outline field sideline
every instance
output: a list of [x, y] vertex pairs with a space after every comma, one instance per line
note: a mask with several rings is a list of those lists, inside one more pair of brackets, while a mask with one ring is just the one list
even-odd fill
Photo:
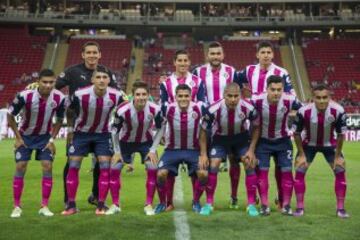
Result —
[[[77, 197], [80, 214], [68, 217], [64, 217], [59, 214], [63, 209], [62, 170], [65, 162], [64, 147], [64, 140], [56, 141], [57, 150], [57, 157], [54, 166], [54, 186], [50, 202], [50, 209], [57, 214], [51, 218], [45, 218], [37, 215], [41, 198], [41, 171], [39, 163], [31, 160], [25, 179], [25, 187], [22, 200], [23, 216], [19, 219], [13, 219], [9, 218], [12, 208], [12, 179], [14, 171], [13, 140], [5, 140], [0, 142], [0, 213], [0, 239], [44, 239], [48, 238], [57, 239], [143, 239], [175, 239], [175, 229], [173, 213], [167, 213], [156, 216], [146, 217], [143, 212], [143, 204], [145, 197], [145, 176], [144, 167], [136, 160], [135, 172], [131, 174], [123, 172], [121, 196], [122, 211], [120, 215], [95, 217], [95, 208], [88, 204], [86, 200], [91, 188], [92, 174], [88, 172], [91, 166], [90, 159], [85, 159], [82, 166], [80, 186]], [[184, 202], [182, 206], [185, 210], [190, 229], [191, 239], [257, 239], [297, 239], [356, 240], [360, 239], [360, 186], [360, 163], [359, 142], [348, 143], [343, 146], [347, 164], [347, 173], [348, 187], [346, 207], [352, 218], [345, 220], [335, 218], [335, 200], [333, 176], [323, 157], [319, 154], [307, 176], [307, 193], [305, 201], [306, 211], [303, 218], [284, 217], [279, 214], [272, 204], [272, 215], [268, 217], [249, 218], [245, 212], [244, 172], [242, 169], [239, 198], [241, 205], [241, 210], [228, 210], [229, 178], [227, 173], [220, 174], [216, 196], [215, 211], [210, 217], [205, 217], [191, 213], [191, 202], [192, 192], [189, 179], [183, 172], [182, 179]], [[271, 188], [270, 199], [274, 197], [274, 179], [272, 175], [270, 179]], [[292, 206], [295, 207], [294, 197]]]

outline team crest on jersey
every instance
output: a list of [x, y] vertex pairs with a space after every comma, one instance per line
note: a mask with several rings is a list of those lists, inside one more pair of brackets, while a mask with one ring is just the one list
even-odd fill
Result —
[[194, 119], [198, 118], [198, 115], [195, 111], [194, 113], [193, 111], [192, 116]]
[[193, 81], [191, 81], [190, 84], [191, 87], [195, 87], [196, 85], [197, 84]]
[[16, 152], [16, 155], [15, 156], [17, 160], [20, 160], [22, 156], [20, 152]]
[[223, 75], [224, 78], [227, 79], [229, 78], [229, 75], [226, 71]]
[[160, 161], [158, 165], [159, 169], [160, 168], [164, 165], [163, 161]]
[[327, 121], [331, 123], [335, 121], [335, 119], [333, 115], [330, 115], [327, 119]]
[[150, 122], [154, 117], [152, 113], [149, 113], [147, 117], [147, 118]]
[[19, 103], [19, 99], [18, 96], [13, 100], [13, 104], [15, 104], [15, 105]]
[[212, 148], [211, 153], [211, 155], [215, 155], [217, 152], [215, 148]]
[[52, 101], [50, 105], [51, 107], [51, 108], [55, 109], [57, 107], [57, 103], [54, 101]]
[[239, 116], [241, 120], [244, 120], [246, 117], [244, 113], [242, 112], [240, 112]]
[[72, 144], [69, 148], [69, 153], [74, 153], [75, 151], [75, 149], [73, 145]]
[[59, 75], [60, 78], [64, 78], [65, 77], [65, 73], [63, 72], [62, 71]]
[[288, 110], [285, 106], [281, 108], [281, 113], [286, 113]]

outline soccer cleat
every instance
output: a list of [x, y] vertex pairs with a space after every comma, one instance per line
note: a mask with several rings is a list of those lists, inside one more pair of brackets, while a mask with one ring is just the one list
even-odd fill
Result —
[[74, 214], [78, 213], [78, 210], [77, 209], [73, 207], [70, 207], [68, 208], [63, 211], [62, 211], [61, 215], [66, 216], [74, 215]]
[[160, 214], [162, 212], [166, 211], [166, 209], [167, 209], [165, 204], [161, 203], [160, 203], [156, 206], [155, 210], [155, 214]]
[[251, 204], [249, 205], [248, 205], [246, 210], [249, 216], [254, 217], [258, 216], [259, 214], [258, 210], [256, 209], [255, 205]]
[[38, 211], [39, 215], [47, 217], [51, 217], [54, 216], [54, 213], [50, 211], [48, 207], [47, 206], [43, 206], [39, 211], [39, 213]]
[[168, 204], [166, 207], [166, 211], [169, 212], [169, 211], [173, 211], [175, 208], [173, 204]]
[[200, 213], [201, 209], [201, 206], [199, 202], [194, 202], [193, 200], [192, 208], [193, 212], [198, 213]]
[[148, 204], [150, 205], [146, 205], [144, 208], [144, 211], [147, 216], [150, 216], [155, 215], [155, 211], [152, 206], [153, 205]]
[[106, 214], [106, 212], [105, 208], [96, 208], [95, 213], [97, 216], [104, 215]]
[[210, 204], [205, 204], [201, 209], [200, 214], [204, 216], [208, 216], [212, 213], [213, 209], [212, 205]]
[[118, 206], [114, 204], [113, 203], [107, 211], [105, 208], [102, 208], [102, 210], [105, 210], [105, 215], [113, 215], [121, 212], [121, 208]]
[[239, 209], [238, 200], [239, 199], [231, 197], [229, 205], [230, 210], [231, 209]]
[[293, 216], [293, 213], [291, 208], [290, 205], [288, 205], [284, 206], [281, 210], [281, 213], [284, 215], [289, 216]]
[[298, 217], [300, 217], [304, 215], [304, 209], [302, 208], [297, 208], [293, 214], [293, 216]]
[[261, 205], [259, 213], [261, 214], [259, 215], [265, 216], [269, 216], [271, 211], [269, 207], [265, 205]]
[[22, 211], [22, 209], [18, 206], [16, 206], [13, 210], [10, 216], [12, 218], [17, 218], [21, 217]]
[[337, 217], [342, 218], [349, 218], [350, 216], [346, 211], [345, 209], [337, 209], [336, 213]]
[[97, 206], [98, 204], [98, 200], [92, 193], [88, 198], [88, 202], [89, 204]]

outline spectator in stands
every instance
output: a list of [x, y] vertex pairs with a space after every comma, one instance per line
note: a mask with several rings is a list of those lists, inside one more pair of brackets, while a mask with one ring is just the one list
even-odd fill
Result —
[[136, 61], [135, 55], [131, 55], [130, 62], [130, 67], [131, 73], [135, 73], [134, 72]]

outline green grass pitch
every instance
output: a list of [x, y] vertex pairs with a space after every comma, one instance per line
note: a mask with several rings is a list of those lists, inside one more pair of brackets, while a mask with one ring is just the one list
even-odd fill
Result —
[[[40, 164], [35, 161], [30, 161], [25, 178], [25, 187], [22, 199], [23, 215], [20, 219], [13, 219], [9, 218], [12, 208], [12, 180], [15, 167], [13, 152], [13, 140], [0, 141], [0, 239], [72, 239], [175, 239], [175, 229], [173, 213], [166, 213], [156, 216], [145, 216], [143, 212], [143, 205], [145, 197], [145, 170], [136, 157], [135, 173], [130, 174], [123, 172], [122, 177], [121, 203], [122, 211], [119, 215], [111, 216], [96, 216], [94, 207], [88, 204], [86, 200], [91, 188], [92, 176], [88, 171], [91, 166], [89, 158], [84, 159], [80, 176], [81, 180], [77, 197], [78, 206], [81, 212], [74, 216], [64, 217], [59, 214], [63, 209], [63, 199], [62, 172], [65, 161], [64, 141], [60, 140], [56, 141], [57, 149], [57, 156], [53, 166], [54, 184], [49, 208], [57, 214], [51, 218], [46, 218], [38, 216], [37, 212], [40, 206], [41, 194], [41, 173]], [[347, 164], [347, 174], [348, 186], [346, 208], [351, 215], [350, 219], [343, 220], [335, 217], [335, 207], [334, 180], [333, 175], [322, 156], [318, 155], [307, 175], [307, 191], [305, 200], [306, 212], [303, 218], [286, 217], [277, 212], [274, 203], [272, 207], [272, 214], [268, 217], [249, 218], [245, 212], [244, 172], [242, 168], [239, 190], [240, 210], [228, 210], [228, 204], [230, 187], [228, 173], [221, 173], [219, 178], [215, 201], [215, 211], [211, 216], [205, 217], [194, 214], [191, 210], [191, 190], [190, 179], [182, 172], [182, 178], [184, 190], [184, 208], [187, 213], [188, 223], [190, 227], [191, 239], [276, 239], [297, 239], [356, 240], [360, 239], [360, 164], [359, 143], [345, 143], [344, 148]], [[270, 178], [270, 199], [275, 198], [275, 184], [273, 174]], [[293, 197], [293, 207], [295, 202]]]

